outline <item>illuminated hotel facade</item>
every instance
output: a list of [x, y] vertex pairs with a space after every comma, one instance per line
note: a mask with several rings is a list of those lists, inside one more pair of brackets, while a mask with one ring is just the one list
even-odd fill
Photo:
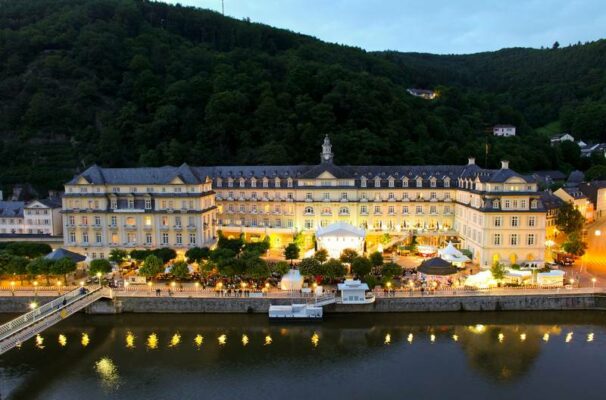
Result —
[[366, 230], [367, 250], [375, 248], [380, 241], [398, 242], [415, 235], [420, 242], [437, 246], [452, 238], [460, 242], [460, 248], [472, 251], [473, 261], [486, 268], [496, 261], [507, 263], [542, 262], [545, 252], [545, 227], [546, 213], [534, 178], [515, 173], [504, 160], [501, 169], [481, 169], [471, 157], [467, 165], [417, 166], [339, 166], [333, 163], [332, 147], [327, 136], [322, 146], [321, 161], [318, 165], [276, 166], [253, 166], [175, 167], [108, 169], [93, 166], [66, 184], [63, 205], [65, 246], [93, 257], [106, 256], [112, 248], [150, 248], [167, 246], [180, 249], [211, 244], [219, 229], [227, 236], [245, 235], [249, 241], [269, 236], [273, 246], [281, 247], [291, 241], [296, 234], [303, 234], [311, 244], [317, 229], [339, 222]]

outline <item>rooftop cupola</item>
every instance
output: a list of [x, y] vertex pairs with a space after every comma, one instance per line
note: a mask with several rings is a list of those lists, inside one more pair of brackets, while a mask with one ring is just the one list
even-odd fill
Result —
[[333, 161], [333, 157], [334, 155], [331, 150], [332, 146], [329, 139], [328, 135], [326, 135], [322, 146], [321, 158], [321, 162], [324, 163], [332, 163]]
[[509, 167], [509, 161], [507, 160], [502, 160], [501, 163], [501, 169], [508, 169]]

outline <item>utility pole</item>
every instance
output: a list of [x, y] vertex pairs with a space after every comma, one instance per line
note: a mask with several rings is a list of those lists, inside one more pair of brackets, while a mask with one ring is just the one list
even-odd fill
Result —
[[222, 6], [222, 15], [225, 15], [224, 8], [224, 0], [221, 0]]

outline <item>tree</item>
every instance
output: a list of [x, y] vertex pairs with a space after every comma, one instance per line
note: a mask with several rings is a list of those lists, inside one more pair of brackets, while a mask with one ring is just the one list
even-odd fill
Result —
[[340, 256], [340, 260], [345, 263], [347, 263], [351, 265], [356, 258], [358, 258], [358, 253], [356, 250], [352, 249], [344, 249], [341, 254]]
[[143, 266], [139, 269], [139, 273], [144, 276], [148, 278], [152, 278], [164, 271], [164, 264], [162, 260], [158, 257], [152, 254], [147, 257], [144, 261]]
[[301, 274], [305, 276], [312, 276], [317, 275], [321, 273], [321, 264], [317, 259], [309, 257], [311, 258], [306, 258], [302, 259], [298, 266]]
[[284, 261], [280, 261], [274, 264], [273, 264], [271, 268], [272, 272], [274, 272], [280, 275], [283, 275], [287, 273], [290, 267], [288, 263]]
[[170, 270], [170, 273], [176, 278], [180, 280], [185, 279], [189, 276], [189, 270], [188, 265], [186, 262], [182, 261], [176, 261], [172, 266]]
[[222, 260], [230, 259], [235, 258], [236, 255], [233, 250], [226, 248], [218, 248], [211, 251], [210, 250], [209, 259], [215, 262], [219, 262]]
[[75, 271], [77, 267], [76, 263], [68, 257], [63, 257], [52, 264], [51, 268], [51, 272], [55, 275], [62, 275], [64, 278], [64, 282], [67, 286], [67, 274], [71, 273]]
[[378, 267], [382, 265], [384, 260], [383, 261], [383, 256], [380, 252], [376, 251], [369, 255], [369, 259], [373, 267]]
[[585, 176], [587, 181], [600, 180], [606, 180], [606, 165], [594, 165], [585, 172]]
[[185, 254], [186, 258], [189, 263], [199, 263], [203, 260], [208, 258], [210, 254], [210, 249], [207, 247], [200, 248], [198, 247], [193, 247], [195, 248], [188, 249]]
[[31, 258], [29, 259], [40, 257], [48, 254], [52, 252], [52, 248], [47, 244], [40, 243], [22, 242], [13, 242], [6, 245], [5, 250], [16, 256], [21, 256]]
[[346, 269], [342, 262], [337, 259], [331, 258], [323, 264], [322, 268], [324, 272], [324, 275], [331, 279], [335, 279], [343, 277], [346, 273]]
[[152, 254], [151, 250], [138, 250], [136, 249], [131, 251], [129, 255], [130, 255], [131, 259], [133, 259], [139, 262], [143, 262], [150, 254]]
[[583, 227], [585, 220], [583, 216], [578, 209], [577, 210], [571, 202], [565, 202], [560, 208], [556, 217], [556, 227], [561, 231], [568, 235], [572, 234], [572, 233], [581, 231]]
[[324, 263], [328, 258], [328, 254], [327, 250], [323, 249], [319, 249], [321, 250], [316, 251], [313, 257], [321, 263]]
[[109, 258], [108, 256], [109, 261], [119, 264], [123, 262], [127, 258], [128, 254], [126, 250], [120, 249], [113, 249], [110, 251]]
[[28, 274], [35, 276], [41, 275], [45, 277], [47, 285], [50, 285], [50, 278], [52, 267], [53, 261], [41, 257], [35, 259], [30, 261], [26, 268]]
[[222, 249], [229, 249], [233, 251], [236, 255], [240, 253], [244, 245], [244, 241], [241, 237], [232, 239], [225, 237], [221, 231], [218, 231], [218, 237], [217, 248]]
[[396, 276], [400, 276], [402, 273], [402, 268], [399, 264], [391, 262], [390, 262], [383, 264], [383, 265], [381, 269], [381, 273], [384, 277], [388, 278], [392, 278]]
[[504, 264], [499, 262], [495, 262], [492, 266], [491, 268], [491, 272], [494, 279], [498, 281], [503, 279], [505, 275], [506, 271], [505, 265]]
[[356, 275], [362, 277], [368, 275], [371, 271], [372, 265], [369, 259], [365, 257], [359, 256], [354, 259], [351, 264], [352, 270]]
[[584, 242], [582, 240], [579, 233], [575, 232], [569, 235], [566, 241], [562, 245], [563, 250], [568, 253], [577, 256], [583, 256], [587, 248], [587, 244]]
[[93, 276], [94, 276], [98, 273], [105, 274], [109, 273], [112, 271], [112, 267], [109, 261], [105, 259], [95, 259], [90, 262], [89, 269], [89, 274]]
[[163, 247], [165, 248], [161, 248], [153, 250], [152, 254], [159, 258], [164, 262], [162, 263], [166, 263], [175, 258], [176, 258], [176, 251], [170, 248]]
[[21, 256], [11, 256], [6, 267], [7, 272], [20, 277], [21, 283], [23, 280], [23, 276], [27, 274], [27, 265], [29, 264], [29, 260], [25, 257]]
[[254, 279], [264, 278], [268, 277], [270, 272], [267, 263], [262, 259], [258, 256], [256, 252], [245, 252], [241, 260], [245, 263], [245, 274]]
[[293, 261], [294, 259], [298, 259], [299, 257], [299, 248], [296, 243], [292, 243], [288, 244], [284, 251], [284, 255], [285, 259], [290, 260], [291, 265], [292, 267]]
[[558, 41], [557, 41], [553, 43], [552, 48], [553, 49], [557, 49], [561, 46], [560, 45]]

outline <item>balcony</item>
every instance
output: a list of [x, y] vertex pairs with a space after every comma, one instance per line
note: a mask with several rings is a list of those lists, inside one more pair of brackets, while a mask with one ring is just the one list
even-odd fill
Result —
[[189, 224], [188, 226], [187, 224], [187, 229], [190, 230], [196, 230], [197, 226], [196, 228], [196, 225]]
[[138, 227], [134, 224], [124, 224], [124, 228], [127, 230], [136, 230], [137, 228]]
[[102, 228], [101, 224], [94, 224], [93, 223], [92, 228], [96, 230], [102, 229]]
[[361, 211], [360, 214], [362, 216], [367, 216], [369, 215], [368, 211]]
[[169, 228], [169, 226], [167, 225], [161, 225], [160, 228], [162, 230], [168, 230]]
[[360, 200], [360, 202], [366, 203], [367, 201], [368, 203], [368, 199], [366, 197], [362, 197]]
[[389, 197], [387, 201], [390, 202], [394, 202], [396, 201], [395, 197]]
[[406, 196], [402, 198], [402, 202], [408, 202], [411, 200]]
[[183, 229], [183, 226], [179, 224], [175, 224], [177, 225], [173, 225], [173, 229], [175, 230], [179, 230]]
[[143, 227], [144, 230], [151, 230], [153, 229], [153, 225], [149, 224], [150, 225], [146, 224]]
[[304, 212], [304, 214], [302, 215], [307, 216], [314, 216], [314, 213], [312, 212]]

